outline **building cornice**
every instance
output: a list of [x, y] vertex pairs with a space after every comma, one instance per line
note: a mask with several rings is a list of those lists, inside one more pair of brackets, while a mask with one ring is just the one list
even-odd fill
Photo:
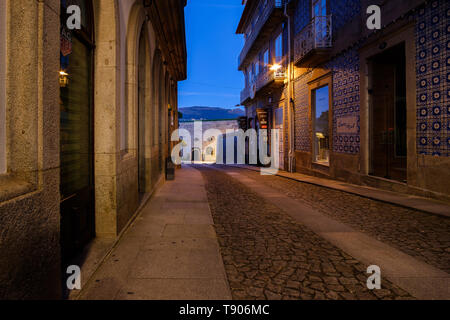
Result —
[[165, 64], [176, 81], [181, 81], [187, 79], [187, 52], [186, 43], [185, 18], [184, 9], [187, 3], [187, 0], [154, 0], [151, 6], [147, 9], [147, 13], [155, 29], [157, 41], [161, 49]]
[[[257, 3], [258, 3], [258, 0], [247, 0], [245, 4], [245, 7], [238, 26], [236, 32], [237, 34], [241, 34], [245, 33], [246, 26], [248, 25], [248, 21], [250, 21]], [[244, 0], [243, 0], [243, 4], [244, 4]]]

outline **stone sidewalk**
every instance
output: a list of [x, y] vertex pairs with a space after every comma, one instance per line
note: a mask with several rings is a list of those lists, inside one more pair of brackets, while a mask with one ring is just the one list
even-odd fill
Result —
[[79, 295], [79, 299], [98, 300], [137, 300], [141, 299], [150, 300], [229, 300], [231, 296], [207, 198], [202, 175], [194, 169], [185, 166], [182, 170], [178, 170], [176, 180], [165, 184], [145, 207], [132, 225], [87, 283]]

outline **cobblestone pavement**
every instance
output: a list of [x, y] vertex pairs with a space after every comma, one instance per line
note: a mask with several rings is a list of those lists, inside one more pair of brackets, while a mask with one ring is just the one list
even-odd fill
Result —
[[275, 176], [262, 176], [257, 172], [235, 167], [221, 167], [236, 171], [258, 181], [260, 181], [294, 199], [301, 200], [323, 213], [360, 231], [365, 233], [402, 251], [407, 254], [425, 262], [450, 274], [450, 218], [426, 213], [372, 200], [343, 192]]
[[250, 189], [225, 173], [206, 166], [195, 166], [204, 176], [210, 205], [225, 267], [232, 294], [234, 299], [358, 299], [413, 299], [409, 294], [384, 279], [381, 290], [368, 290], [366, 286], [367, 276], [365, 266], [302, 225], [298, 223], [288, 215], [256, 194]]

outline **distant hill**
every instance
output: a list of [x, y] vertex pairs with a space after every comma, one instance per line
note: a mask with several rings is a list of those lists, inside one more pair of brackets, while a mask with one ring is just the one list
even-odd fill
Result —
[[216, 107], [205, 107], [195, 106], [193, 107], [179, 108], [179, 110], [182, 114], [182, 118], [179, 118], [180, 122], [184, 122], [198, 120], [227, 120], [236, 119], [242, 116], [245, 116], [245, 111], [241, 108], [228, 109]]

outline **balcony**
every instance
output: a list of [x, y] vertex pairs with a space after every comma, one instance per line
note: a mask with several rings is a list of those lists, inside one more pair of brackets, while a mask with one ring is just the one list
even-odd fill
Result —
[[241, 105], [243, 105], [250, 100], [251, 100], [251, 87], [245, 87], [241, 92], [240, 97], [240, 101]]
[[295, 49], [295, 65], [299, 67], [314, 67], [326, 61], [329, 57], [332, 45], [332, 15], [326, 16], [319, 16], [312, 19], [311, 23], [302, 30], [295, 38], [294, 51]]
[[284, 71], [274, 71], [268, 70], [268, 71], [258, 76], [256, 83], [256, 91], [258, 92], [266, 88], [278, 88], [283, 86], [286, 78], [286, 75]]
[[256, 53], [258, 45], [266, 41], [273, 31], [274, 28], [284, 19], [283, 6], [287, 0], [267, 0], [267, 4], [254, 27], [250, 35], [246, 40], [245, 44], [238, 59], [238, 69], [242, 70], [243, 65], [247, 64], [247, 58], [252, 56]]
[[286, 74], [283, 69], [277, 71], [267, 70], [266, 72], [262, 73], [255, 78], [252, 82], [249, 87], [244, 88], [241, 93], [241, 105], [243, 105], [251, 100], [253, 100], [258, 93], [263, 92], [276, 88], [280, 88], [285, 84]]

